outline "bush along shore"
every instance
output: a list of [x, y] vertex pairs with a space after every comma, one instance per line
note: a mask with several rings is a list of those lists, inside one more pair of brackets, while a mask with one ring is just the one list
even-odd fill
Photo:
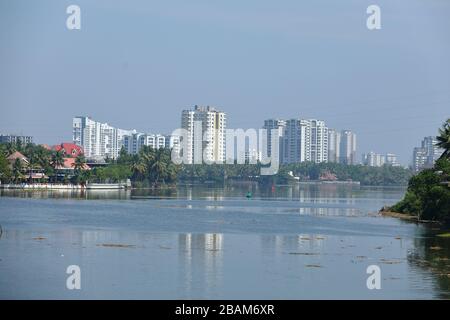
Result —
[[383, 215], [390, 216], [422, 222], [438, 222], [446, 225], [450, 225], [450, 119], [448, 119], [439, 131], [439, 136], [437, 136], [438, 146], [443, 149], [443, 153], [432, 168], [426, 169], [414, 176], [409, 180], [407, 192], [402, 200], [393, 206], [384, 208], [379, 212]]

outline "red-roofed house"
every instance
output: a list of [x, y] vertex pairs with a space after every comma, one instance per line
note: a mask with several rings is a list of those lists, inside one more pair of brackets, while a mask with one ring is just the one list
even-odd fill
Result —
[[[57, 169], [62, 170], [74, 170], [75, 164], [75, 158], [64, 158], [64, 166], [60, 167], [55, 168]], [[83, 169], [86, 170], [90, 170], [90, 167], [86, 164], [84, 164]]]
[[19, 159], [21, 161], [22, 165], [28, 165], [29, 161], [23, 154], [17, 151], [16, 151], [7, 157], [7, 159], [11, 166], [12, 165], [13, 165], [16, 160], [17, 159]]
[[52, 149], [58, 152], [58, 151], [62, 151], [64, 156], [66, 157], [70, 157], [75, 158], [78, 156], [83, 154], [83, 150], [82, 147], [72, 143], [61, 143], [60, 145], [56, 145], [52, 147]]

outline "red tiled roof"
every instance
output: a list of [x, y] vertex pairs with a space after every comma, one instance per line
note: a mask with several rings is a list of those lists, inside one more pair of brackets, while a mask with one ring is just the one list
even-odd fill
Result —
[[61, 143], [61, 144], [53, 146], [52, 149], [56, 151], [60, 151], [63, 150], [64, 155], [71, 157], [75, 157], [74, 158], [81, 154], [83, 154], [83, 148], [73, 143]]
[[28, 159], [21, 153], [17, 151], [14, 152], [6, 158], [8, 159], [6, 160], [13, 161], [17, 159], [19, 159], [23, 161], [28, 162]]

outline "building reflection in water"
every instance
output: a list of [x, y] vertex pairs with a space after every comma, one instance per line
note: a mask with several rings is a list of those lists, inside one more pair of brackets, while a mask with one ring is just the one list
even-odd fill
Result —
[[297, 235], [262, 235], [261, 238], [263, 252], [265, 252], [267, 256], [280, 256], [288, 252], [299, 252], [297, 251], [310, 252], [316, 251], [318, 252], [322, 251], [325, 244], [326, 239], [323, 235], [302, 234]]
[[217, 295], [213, 292], [221, 287], [223, 267], [223, 234], [196, 234], [188, 233], [179, 235], [179, 266], [182, 288], [186, 297], [192, 297], [194, 292], [199, 292], [194, 288], [205, 288], [205, 293], [201, 296], [195, 298], [211, 297]]

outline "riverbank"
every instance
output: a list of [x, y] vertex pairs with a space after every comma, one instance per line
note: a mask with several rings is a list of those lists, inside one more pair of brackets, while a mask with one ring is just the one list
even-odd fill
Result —
[[8, 189], [31, 190], [117, 190], [126, 188], [125, 184], [116, 183], [110, 184], [106, 184], [96, 183], [83, 185], [81, 184], [65, 184], [43, 183], [34, 183], [30, 184], [26, 183], [20, 184], [0, 184], [0, 189]]
[[385, 217], [389, 217], [396, 218], [402, 220], [420, 223], [442, 225], [443, 223], [439, 221], [418, 219], [420, 218], [419, 217], [415, 215], [405, 213], [401, 213], [393, 211], [388, 207], [384, 208], [382, 208], [379, 212], [380, 215]]
[[380, 209], [379, 214], [385, 217], [390, 217], [397, 218], [403, 220], [411, 221], [416, 222], [421, 222], [418, 218], [417, 216], [401, 213], [390, 211], [385, 211], [381, 210]]

